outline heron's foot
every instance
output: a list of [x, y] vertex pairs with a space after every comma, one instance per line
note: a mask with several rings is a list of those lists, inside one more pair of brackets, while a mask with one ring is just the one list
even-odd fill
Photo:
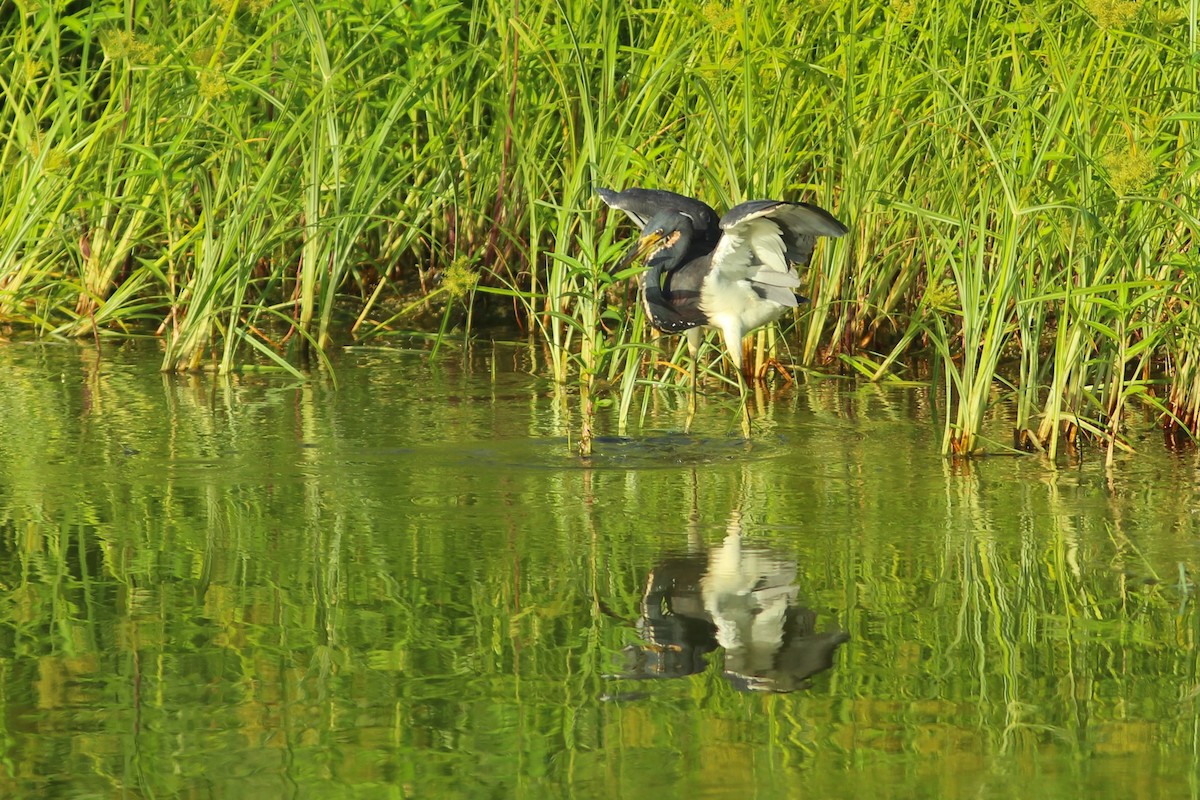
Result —
[[784, 379], [786, 385], [790, 386], [795, 383], [795, 379], [792, 374], [784, 365], [774, 358], [771, 358], [766, 360], [756, 376], [756, 379], [761, 382], [765, 381], [768, 375], [772, 369], [780, 376]]

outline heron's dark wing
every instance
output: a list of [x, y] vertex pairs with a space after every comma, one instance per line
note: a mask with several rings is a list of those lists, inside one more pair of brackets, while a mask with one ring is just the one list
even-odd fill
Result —
[[596, 192], [608, 206], [623, 211], [641, 231], [657, 212], [667, 210], [675, 210], [687, 214], [692, 219], [694, 229], [698, 234], [715, 236], [719, 226], [718, 216], [712, 208], [700, 200], [665, 190], [631, 188], [618, 192], [603, 188], [596, 188]]
[[758, 200], [740, 204], [729, 211], [719, 222], [723, 233], [712, 257], [712, 268], [727, 280], [749, 280], [761, 296], [787, 306], [797, 305], [793, 290], [801, 284], [796, 268], [806, 266], [810, 259], [817, 236], [840, 237], [847, 232], [846, 227], [824, 210], [814, 205], [770, 200]]
[[761, 218], [771, 218], [797, 234], [807, 234], [837, 238], [847, 233], [847, 228], [827, 211], [815, 205], [806, 203], [771, 200], [756, 200], [742, 203], [732, 209], [721, 218], [720, 227], [725, 231], [751, 220]]

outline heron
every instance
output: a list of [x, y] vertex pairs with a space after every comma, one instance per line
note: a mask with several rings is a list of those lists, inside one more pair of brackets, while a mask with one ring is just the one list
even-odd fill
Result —
[[637, 244], [619, 264], [619, 269], [643, 259], [648, 267], [640, 276], [643, 303], [652, 326], [665, 334], [685, 333], [691, 360], [689, 402], [685, 430], [690, 430], [697, 404], [697, 358], [706, 326], [718, 329], [739, 384], [743, 436], [750, 438], [749, 390], [743, 370], [742, 338], [752, 331], [779, 318], [786, 311], [799, 306], [796, 291], [802, 284], [797, 270], [809, 264], [817, 236], [841, 237], [849, 230], [829, 212], [813, 204], [775, 200], [753, 200], [736, 205], [720, 218], [710, 206], [696, 199], [666, 191], [631, 188], [620, 192], [597, 188], [597, 193], [608, 206], [623, 211], [641, 230]]

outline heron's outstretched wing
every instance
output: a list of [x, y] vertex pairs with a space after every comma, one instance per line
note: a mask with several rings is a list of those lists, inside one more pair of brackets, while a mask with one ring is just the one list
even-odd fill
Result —
[[715, 237], [719, 222], [717, 213], [705, 203], [697, 199], [664, 190], [631, 188], [618, 192], [603, 188], [596, 188], [596, 192], [608, 206], [623, 211], [640, 230], [644, 228], [649, 220], [658, 212], [666, 210], [676, 210], [688, 215], [692, 220], [694, 230], [702, 236], [710, 232]]
[[817, 236], [841, 237], [848, 229], [825, 210], [811, 204], [769, 200], [757, 200], [740, 204], [721, 217], [720, 224], [723, 234], [712, 255], [713, 268], [726, 280], [749, 280], [760, 296], [787, 306], [796, 306], [794, 291], [801, 283], [796, 268], [806, 266], [810, 259]]

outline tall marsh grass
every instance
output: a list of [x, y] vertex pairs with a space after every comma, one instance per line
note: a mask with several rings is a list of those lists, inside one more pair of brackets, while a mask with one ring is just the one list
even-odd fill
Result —
[[944, 451], [960, 454], [1009, 445], [983, 439], [986, 411], [1000, 399], [1014, 402], [1013, 446], [1054, 455], [1090, 436], [1113, 453], [1129, 446], [1125, 426], [1149, 413], [1179, 442], [1195, 435], [1200, 421], [1200, 314], [1196, 306], [1200, 7], [1163, 0], [1109, 0], [957, 3], [729, 2], [640, 4], [562, 0], [383, 3], [247, 0], [73, 4], [20, 0], [0, 23], [0, 323], [64, 336], [138, 330], [162, 336], [164, 370], [233, 370], [252, 360], [297, 372], [346, 336], [370, 337], [415, 324], [408, 312], [447, 300], [442, 328], [466, 305], [466, 325], [487, 315], [509, 320], [547, 345], [548, 373], [582, 392], [585, 423], [611, 394], [625, 427], [646, 384], [684, 386], [678, 343], [658, 341], [607, 268], [630, 231], [600, 211], [592, 187], [658, 186], [696, 194], [721, 208], [757, 196], [816, 201], [850, 224], [852, 235], [818, 251], [805, 291], [812, 301], [781, 335], [759, 337], [792, 365], [889, 378], [928, 380], [944, 392]]

